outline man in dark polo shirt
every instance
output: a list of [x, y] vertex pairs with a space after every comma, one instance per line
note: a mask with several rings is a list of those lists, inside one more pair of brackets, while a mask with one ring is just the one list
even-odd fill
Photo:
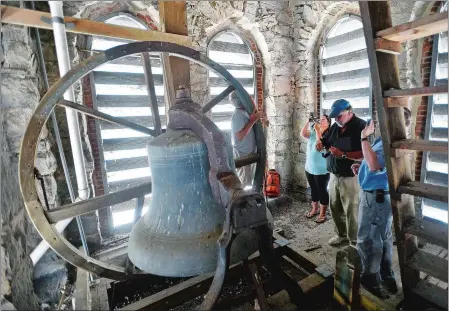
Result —
[[339, 99], [333, 103], [329, 116], [335, 119], [335, 123], [331, 127], [325, 134], [321, 141], [317, 141], [316, 146], [317, 150], [321, 152], [324, 148], [331, 153], [327, 158], [327, 169], [331, 174], [329, 185], [330, 202], [329, 203], [337, 234], [328, 241], [330, 245], [335, 246], [340, 244], [349, 240], [352, 245], [356, 245], [358, 225], [357, 226], [360, 187], [357, 178], [352, 171], [351, 167], [355, 160], [361, 160], [363, 156], [360, 138], [361, 132], [366, 127], [366, 122], [355, 115], [349, 102], [343, 99]]

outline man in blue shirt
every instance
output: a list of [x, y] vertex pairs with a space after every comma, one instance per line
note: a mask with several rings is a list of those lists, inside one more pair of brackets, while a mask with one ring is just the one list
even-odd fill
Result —
[[[362, 150], [364, 159], [361, 164], [353, 164], [352, 167], [354, 174], [358, 175], [361, 190], [358, 220], [357, 244], [356, 244], [362, 263], [362, 271], [361, 282], [370, 292], [384, 299], [386, 296], [381, 289], [381, 281], [390, 293], [397, 293], [397, 287], [392, 268], [392, 252], [393, 248], [392, 227], [393, 218], [388, 185], [388, 180], [382, 141], [379, 136], [371, 146], [368, 137], [374, 133], [374, 123], [372, 120], [361, 133]], [[409, 117], [411, 112], [405, 107], [404, 112], [407, 127], [410, 122]]]

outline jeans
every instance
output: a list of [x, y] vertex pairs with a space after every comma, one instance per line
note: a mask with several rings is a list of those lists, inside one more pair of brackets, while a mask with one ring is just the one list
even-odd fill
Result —
[[395, 278], [391, 268], [392, 262], [393, 236], [392, 238], [392, 224], [393, 218], [389, 195], [385, 195], [383, 203], [376, 203], [376, 194], [361, 191], [358, 219], [359, 226], [357, 236], [357, 247], [362, 263], [362, 275], [379, 275], [384, 280], [388, 278]]
[[359, 203], [359, 199], [358, 195], [360, 191], [360, 188], [358, 180], [356, 176], [352, 177], [341, 177], [331, 174], [330, 178], [329, 187], [330, 204], [329, 205], [337, 234], [341, 237], [347, 237], [349, 241], [355, 244], [357, 240], [357, 230], [358, 226], [357, 223]]

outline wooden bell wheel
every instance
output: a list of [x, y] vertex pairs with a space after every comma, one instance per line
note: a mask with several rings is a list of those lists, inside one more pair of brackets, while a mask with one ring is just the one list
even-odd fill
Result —
[[[74, 203], [50, 210], [44, 210], [43, 206], [38, 197], [35, 183], [34, 166], [40, 134], [56, 105], [70, 108], [99, 119], [121, 125], [150, 136], [156, 136], [161, 133], [160, 124], [153, 129], [147, 128], [124, 119], [115, 117], [62, 99], [63, 94], [78, 80], [89, 73], [97, 67], [115, 59], [138, 53], [167, 53], [171, 56], [183, 58], [200, 64], [220, 75], [230, 84], [228, 88], [210, 102], [203, 108], [203, 112], [207, 112], [230, 93], [235, 90], [246, 109], [248, 113], [252, 113], [254, 108], [250, 97], [239, 82], [224, 68], [207, 57], [193, 49], [168, 42], [150, 41], [132, 43], [118, 46], [91, 56], [72, 69], [50, 88], [35, 110], [25, 132], [21, 148], [19, 163], [19, 174], [21, 191], [28, 214], [37, 230], [54, 251], [71, 264], [104, 278], [119, 280], [127, 279], [147, 274], [139, 270], [135, 270], [131, 273], [127, 272], [125, 268], [105, 263], [84, 254], [63, 237], [54, 226], [60, 221], [85, 214], [142, 196], [151, 192], [151, 184], [144, 184], [109, 194]], [[236, 160], [236, 167], [257, 163], [254, 181], [256, 191], [261, 191], [266, 159], [265, 140], [261, 123], [257, 122], [254, 126], [258, 153], [250, 156]], [[153, 111], [153, 118], [159, 118], [157, 103], [153, 103], [156, 107]]]

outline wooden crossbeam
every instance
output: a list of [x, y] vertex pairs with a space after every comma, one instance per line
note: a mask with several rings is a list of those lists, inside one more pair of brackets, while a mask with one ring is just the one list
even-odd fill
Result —
[[419, 88], [403, 89], [398, 89], [388, 90], [384, 92], [384, 97], [407, 97], [422, 96], [426, 96], [440, 94], [444, 94], [448, 92], [448, 86], [446, 85], [438, 85], [440, 86], [426, 87]]
[[399, 186], [397, 191], [403, 194], [407, 194], [438, 201], [444, 202], [448, 202], [448, 188], [446, 187], [438, 186], [415, 181], [413, 181], [403, 185]]
[[393, 54], [401, 54], [403, 51], [402, 46], [400, 42], [392, 41], [385, 39], [381, 38], [377, 38], [374, 43], [375, 45], [375, 50], [379, 52], [381, 52]]
[[[174, 43], [185, 46], [192, 46], [191, 40], [188, 36], [184, 35], [173, 34], [156, 31], [145, 30], [129, 27], [113, 25], [89, 20], [72, 17], [64, 17], [64, 21], [66, 26], [66, 32], [114, 38], [124, 39], [136, 41], [162, 41]], [[24, 9], [1, 5], [1, 22], [16, 25], [51, 30], [53, 29], [51, 18], [51, 14], [44, 12]]]
[[412, 291], [419, 296], [429, 301], [443, 309], [447, 309], [448, 303], [448, 291], [436, 285], [430, 283], [423, 280], [420, 280], [417, 285]]
[[439, 13], [435, 13], [421, 18], [414, 21], [395, 26], [384, 30], [379, 31], [376, 33], [376, 37], [386, 39], [392, 41], [402, 42], [421, 38], [439, 33], [444, 32], [448, 30], [448, 23], [447, 12], [443, 12]]
[[407, 260], [407, 264], [411, 267], [420, 271], [427, 273], [427, 274], [442, 280], [446, 282], [448, 281], [448, 260], [424, 251], [422, 250], [417, 250], [409, 260]]
[[422, 151], [430, 151], [444, 153], [448, 154], [448, 142], [440, 141], [419, 140], [411, 139], [404, 139], [397, 141], [391, 143], [391, 148], [398, 149], [402, 149]]
[[446, 248], [448, 247], [448, 224], [435, 220], [426, 218], [420, 219], [415, 218], [405, 223], [403, 227], [404, 232], [412, 234], [417, 236], [433, 244]]
[[384, 98], [384, 104], [386, 108], [403, 107], [408, 107], [408, 99], [405, 97], [387, 97], [389, 98]]

